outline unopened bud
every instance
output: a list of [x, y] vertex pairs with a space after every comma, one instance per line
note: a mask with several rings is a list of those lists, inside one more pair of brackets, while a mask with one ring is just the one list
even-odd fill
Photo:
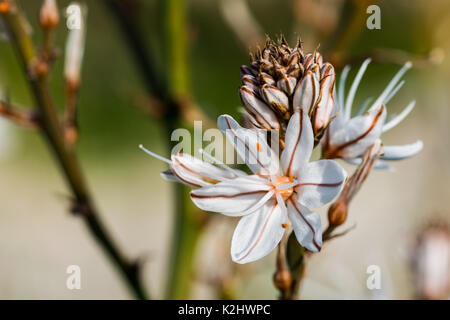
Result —
[[328, 216], [329, 224], [334, 227], [336, 227], [342, 225], [346, 220], [348, 213], [348, 208], [347, 204], [343, 201], [339, 201], [337, 202], [332, 204], [329, 209], [328, 212]]
[[84, 53], [85, 42], [86, 22], [87, 8], [76, 3], [72, 3], [69, 7], [77, 14], [81, 16], [78, 19], [79, 25], [73, 28], [71, 28], [66, 42], [64, 71], [66, 82], [69, 87], [77, 88], [79, 86], [81, 69]]
[[11, 4], [9, 3], [10, 2], [5, 0], [0, 2], [0, 14], [4, 14], [8, 13], [11, 9]]
[[34, 74], [38, 77], [43, 77], [47, 75], [49, 71], [49, 66], [47, 62], [41, 60], [37, 60], [35, 64], [33, 64], [34, 70], [33, 68]]
[[290, 271], [285, 269], [277, 270], [273, 277], [274, 284], [277, 289], [281, 291], [285, 291], [289, 290], [292, 284], [292, 277]]
[[59, 21], [59, 14], [57, 5], [56, 0], [44, 0], [42, 7], [41, 5], [40, 16], [40, 23], [43, 28], [48, 30], [52, 30], [53, 29], [58, 25]]

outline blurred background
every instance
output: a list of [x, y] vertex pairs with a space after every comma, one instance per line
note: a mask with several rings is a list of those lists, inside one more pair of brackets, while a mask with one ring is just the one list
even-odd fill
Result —
[[[422, 138], [425, 150], [413, 158], [395, 163], [395, 171], [373, 171], [351, 206], [347, 227], [357, 224], [350, 233], [329, 243], [322, 252], [311, 259], [300, 296], [306, 299], [364, 299], [368, 298], [409, 299], [423, 296], [421, 286], [425, 271], [417, 266], [417, 258], [431, 256], [441, 275], [436, 282], [449, 284], [448, 237], [450, 186], [450, 125], [450, 37], [450, 2], [443, 0], [350, 1], [329, 0], [187, 0], [185, 4], [189, 70], [189, 96], [198, 108], [213, 121], [220, 114], [227, 113], [238, 116], [239, 67], [249, 62], [248, 49], [264, 42], [265, 34], [275, 37], [283, 32], [292, 46], [300, 35], [308, 52], [319, 46], [325, 59], [334, 63], [338, 73], [347, 62], [353, 66], [352, 78], [364, 57], [374, 57], [356, 95], [356, 104], [380, 93], [403, 63], [411, 59], [415, 66], [405, 75], [406, 84], [388, 105], [388, 115], [398, 113], [413, 99], [417, 100], [416, 108], [400, 126], [382, 136], [384, 144], [406, 144]], [[157, 153], [166, 154], [166, 143], [161, 121], [145, 112], [149, 98], [113, 16], [101, 1], [88, 0], [87, 36], [79, 105], [80, 138], [77, 147], [83, 168], [104, 220], [124, 250], [131, 256], [143, 256], [146, 260], [143, 271], [145, 284], [154, 297], [163, 297], [174, 204], [171, 184], [161, 179], [159, 173], [168, 168], [165, 164], [147, 156], [136, 147], [142, 143]], [[129, 292], [80, 221], [68, 212], [67, 188], [45, 142], [34, 132], [0, 119], [0, 299], [129, 299]], [[235, 220], [217, 217], [206, 228], [195, 254], [196, 262], [191, 298], [221, 298], [213, 285], [218, 277], [231, 298], [272, 299], [278, 295], [271, 281], [274, 270], [274, 255], [246, 266], [234, 266], [228, 253]], [[130, 1], [137, 9], [137, 23], [151, 49], [157, 68], [166, 72], [165, 16], [161, 12], [164, 1]], [[18, 62], [9, 43], [3, 38], [0, 42], [0, 90], [17, 104], [27, 106], [32, 101]], [[56, 103], [62, 107], [64, 99], [63, 61], [59, 58], [52, 73], [51, 84]], [[34, 43], [40, 43], [42, 35], [38, 25], [39, 1], [20, 1], [33, 30]], [[67, 290], [66, 285], [66, 267], [73, 264], [81, 266], [82, 290]], [[375, 3], [381, 7], [381, 30], [366, 29], [366, 7]], [[366, 286], [368, 265], [377, 265], [381, 267], [382, 285], [380, 290], [368, 290]], [[58, 29], [56, 43], [63, 52], [67, 31], [63, 20]], [[424, 246], [435, 230], [445, 246]], [[70, 1], [58, 1], [62, 13]], [[322, 210], [322, 222], [326, 224], [326, 211]], [[343, 164], [350, 173], [353, 167]], [[438, 253], [428, 253], [438, 248]]]

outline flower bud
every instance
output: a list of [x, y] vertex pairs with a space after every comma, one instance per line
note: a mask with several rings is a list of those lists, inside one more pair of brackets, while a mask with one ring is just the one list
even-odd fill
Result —
[[273, 277], [273, 281], [276, 288], [281, 291], [285, 291], [289, 290], [292, 284], [292, 276], [289, 270], [285, 269], [281, 269], [276, 271]]
[[81, 14], [81, 18], [79, 28], [74, 28], [70, 30], [66, 43], [65, 52], [65, 58], [64, 73], [66, 81], [69, 87], [77, 88], [79, 86], [81, 69], [84, 53], [85, 41], [86, 23], [86, 19], [87, 9], [76, 3], [70, 5], [76, 7]]
[[9, 1], [1, 1], [0, 4], [0, 14], [6, 14], [10, 12], [11, 8], [11, 3], [10, 5]]
[[40, 10], [40, 23], [43, 28], [47, 30], [51, 30], [53, 29], [58, 25], [59, 21], [59, 14], [57, 5], [56, 0], [44, 0]]
[[343, 201], [339, 201], [334, 203], [330, 206], [330, 207], [328, 211], [328, 218], [330, 226], [336, 227], [342, 225], [346, 220], [348, 213], [348, 208], [347, 204]]
[[[318, 143], [330, 121], [330, 116], [334, 103], [334, 85], [335, 77], [332, 65], [323, 61], [322, 55], [317, 51], [305, 55], [300, 41], [295, 47], [291, 48], [282, 36], [277, 42], [267, 39], [266, 43], [264, 48], [251, 55], [251, 63], [247, 66], [241, 66], [240, 73], [243, 86], [251, 90], [251, 95], [241, 90], [241, 99], [247, 111], [252, 117], [251, 121], [245, 121], [250, 127], [269, 128], [280, 130], [280, 137], [283, 137], [289, 120], [294, 113], [303, 108], [311, 119], [311, 123], [314, 130], [315, 143]], [[264, 113], [262, 117], [260, 110]], [[273, 111], [270, 114], [267, 110]], [[276, 126], [272, 125], [277, 122]]]

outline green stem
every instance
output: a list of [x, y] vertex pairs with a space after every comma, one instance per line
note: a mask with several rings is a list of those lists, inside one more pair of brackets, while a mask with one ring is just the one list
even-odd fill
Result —
[[[199, 215], [200, 211], [192, 203], [186, 187], [179, 185], [176, 189], [177, 208], [176, 209], [176, 218], [173, 233], [174, 237], [172, 241], [170, 267], [168, 278], [166, 293], [166, 297], [170, 299], [185, 299], [189, 297], [195, 259], [195, 251], [204, 222]], [[186, 17], [186, 4], [184, 0], [165, 0], [164, 4], [166, 27], [167, 48], [169, 60], [169, 89], [177, 101], [187, 101], [190, 99], [187, 34]]]
[[100, 220], [91, 198], [75, 153], [71, 149], [67, 148], [51, 94], [48, 87], [47, 78], [47, 72], [36, 74], [36, 64], [42, 62], [35, 54], [34, 47], [29, 36], [23, 28], [22, 21], [18, 11], [15, 7], [15, 3], [12, 3], [12, 9], [2, 15], [8, 30], [10, 38], [14, 46], [27, 78], [33, 98], [35, 101], [37, 117], [44, 136], [57, 160], [65, 176], [74, 198], [73, 212], [80, 214], [83, 218], [89, 230], [111, 260], [137, 298], [146, 299], [146, 295], [138, 276], [138, 264], [128, 261], [118, 248]]

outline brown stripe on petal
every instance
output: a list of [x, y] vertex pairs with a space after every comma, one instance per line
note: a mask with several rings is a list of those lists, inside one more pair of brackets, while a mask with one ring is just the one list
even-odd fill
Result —
[[174, 156], [174, 160], [176, 164], [177, 164], [187, 171], [192, 173], [193, 174], [198, 176], [203, 180], [206, 182], [211, 183], [217, 183], [221, 181], [214, 179], [210, 177], [195, 171], [189, 168], [182, 163], [175, 157]]
[[258, 191], [254, 191], [244, 192], [232, 195], [213, 195], [215, 196], [209, 195], [200, 195], [193, 193], [196, 191], [192, 191], [191, 194], [191, 198], [200, 199], [208, 199], [221, 198], [230, 199], [243, 196], [250, 195], [267, 193], [269, 191], [263, 190], [256, 190]]
[[335, 147], [331, 146], [329, 151], [325, 152], [324, 151], [324, 156], [329, 159], [339, 157], [339, 153], [344, 149], [349, 146], [356, 143], [365, 137], [373, 130], [380, 118], [383, 113], [385, 107], [382, 104], [382, 106], [376, 115], [373, 121], [370, 126], [363, 134], [352, 140], [344, 144]]
[[240, 138], [231, 126], [228, 118], [225, 118], [226, 123], [229, 131], [230, 129], [231, 131], [237, 139], [238, 140], [244, 145], [247, 151], [255, 157], [255, 158], [257, 162], [261, 167], [266, 169], [266, 168], [260, 161], [258, 157], [258, 155], [254, 154], [248, 146], [247, 143]]
[[195, 184], [191, 182], [190, 182], [183, 178], [174, 171], [173, 170], [173, 174], [182, 182], [183, 182], [183, 183], [195, 188], [200, 188], [203, 186], [196, 184]]
[[251, 246], [245, 255], [238, 259], [237, 261], [240, 261], [244, 259], [252, 252], [259, 242], [260, 241], [270, 219], [274, 211], [277, 206], [277, 204], [275, 203], [270, 210], [271, 210], [265, 220], [263, 226], [260, 231], [255, 241]]
[[300, 186], [313, 186], [330, 187], [337, 187], [341, 185], [344, 181], [339, 181], [341, 182], [331, 183], [311, 183], [305, 182], [307, 183], [301, 183], [296, 186], [302, 187]]
[[286, 176], [291, 176], [291, 172], [290, 172], [293, 160], [295, 156], [296, 151], [300, 143], [302, 135], [303, 129], [303, 118], [304, 114], [303, 111], [300, 110], [300, 112], [295, 113], [297, 114], [298, 113], [300, 118], [299, 128], [299, 133], [292, 153], [291, 154], [291, 158], [290, 158], [287, 170], [285, 172]]
[[311, 225], [306, 219], [303, 215], [302, 213], [297, 206], [297, 204], [291, 199], [289, 200], [297, 212], [300, 216], [305, 222], [308, 226], [312, 232], [313, 234], [313, 240], [312, 240], [314, 245], [320, 252], [321, 248], [317, 243], [315, 239], [316, 234], [315, 231]]

